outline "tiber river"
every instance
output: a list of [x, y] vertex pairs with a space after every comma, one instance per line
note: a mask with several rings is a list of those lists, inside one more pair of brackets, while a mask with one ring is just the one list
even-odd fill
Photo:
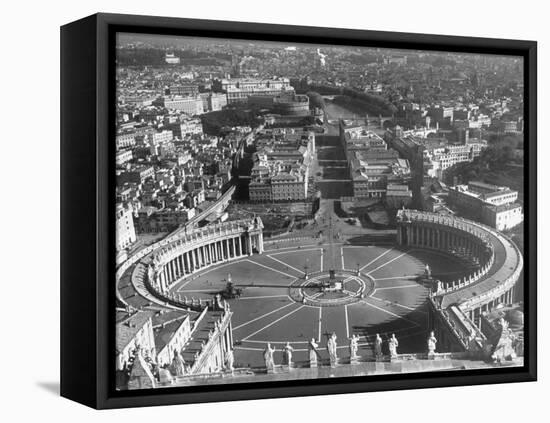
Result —
[[329, 120], [336, 120], [340, 118], [347, 119], [359, 118], [360, 116], [356, 114], [341, 106], [334, 104], [332, 101], [325, 98], [325, 112]]

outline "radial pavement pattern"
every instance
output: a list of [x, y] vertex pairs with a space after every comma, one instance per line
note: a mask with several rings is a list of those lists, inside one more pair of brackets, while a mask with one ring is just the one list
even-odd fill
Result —
[[[394, 332], [400, 341], [399, 353], [422, 351], [428, 326], [426, 302], [428, 289], [416, 281], [428, 263], [437, 279], [457, 279], [464, 271], [464, 265], [452, 257], [431, 251], [383, 246], [346, 245], [342, 244], [324, 245], [314, 244], [309, 246], [284, 248], [267, 250], [263, 255], [256, 255], [208, 269], [201, 273], [178, 283], [172, 290], [188, 298], [211, 298], [225, 288], [229, 279], [241, 292], [240, 297], [228, 299], [233, 315], [232, 321], [235, 344], [235, 359], [238, 366], [262, 366], [262, 350], [268, 341], [278, 349], [275, 357], [276, 363], [282, 359], [281, 347], [288, 341], [295, 348], [294, 359], [298, 362], [307, 360], [307, 342], [314, 337], [323, 354], [328, 336], [334, 332], [337, 336], [338, 354], [343, 357], [348, 356], [348, 339], [353, 333], [360, 336], [360, 355], [372, 354], [372, 340], [377, 332], [385, 339]], [[338, 290], [322, 289], [330, 283], [329, 266], [334, 266], [335, 280], [342, 282]], [[334, 259], [326, 260], [331, 248]]]

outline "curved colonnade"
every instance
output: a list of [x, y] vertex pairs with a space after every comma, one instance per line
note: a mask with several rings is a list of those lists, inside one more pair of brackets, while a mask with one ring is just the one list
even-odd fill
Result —
[[[232, 314], [227, 303], [218, 296], [209, 301], [182, 298], [170, 291], [174, 284], [205, 268], [263, 252], [263, 225], [260, 217], [220, 223], [197, 229], [188, 228], [185, 232], [181, 231], [177, 237], [170, 236], [137, 252], [117, 268], [117, 300], [131, 312], [135, 312], [137, 299], [146, 305], [154, 303], [164, 309], [181, 309], [198, 313], [193, 321], [191, 333], [197, 333], [180, 352], [189, 365], [188, 373], [193, 375], [221, 371], [228, 350], [232, 350], [233, 343], [231, 321]], [[124, 299], [119, 289], [119, 282], [130, 275], [130, 283], [135, 292]]]
[[[251, 255], [255, 252], [263, 253], [263, 236], [262, 232], [263, 226], [261, 219], [257, 218], [232, 221], [193, 230], [181, 235], [178, 239], [160, 248], [151, 255], [147, 270], [147, 279], [148, 287], [163, 297], [169, 296], [172, 300], [177, 299], [169, 293], [171, 287], [182, 279], [191, 276], [197, 272], [211, 266], [227, 262]], [[187, 303], [186, 299], [183, 304]]]
[[509, 238], [492, 228], [466, 219], [427, 212], [403, 209], [399, 211], [397, 217], [397, 243], [403, 245], [434, 250], [460, 258], [471, 265], [470, 273], [460, 279], [446, 282], [434, 280], [430, 297], [432, 324], [444, 346], [450, 351], [459, 344], [461, 350], [481, 350], [483, 343], [487, 341], [480, 329], [482, 315], [500, 304], [512, 303], [514, 298], [514, 287], [520, 276], [523, 268], [523, 260], [521, 252]]
[[425, 249], [431, 249], [451, 255], [462, 260], [471, 270], [469, 274], [461, 278], [450, 281], [438, 281], [434, 286], [434, 291], [439, 295], [454, 291], [476, 282], [487, 275], [494, 263], [495, 257], [494, 247], [485, 231], [474, 224], [464, 220], [431, 213], [401, 210], [398, 216], [397, 241], [399, 245], [414, 247]]
[[[164, 303], [167, 299], [174, 301], [178, 298], [169, 292], [172, 286], [186, 277], [190, 277], [197, 272], [211, 266], [224, 263], [258, 253], [263, 253], [263, 224], [260, 217], [245, 219], [217, 224], [197, 229], [189, 229], [185, 234], [181, 234], [177, 237], [166, 238], [135, 253], [116, 269], [117, 293], [117, 299], [122, 305], [127, 306], [127, 301], [123, 298], [118, 289], [119, 282], [127, 272], [131, 272], [131, 282], [141, 296], [147, 297], [143, 289], [146, 287]], [[186, 302], [173, 305], [180, 306], [188, 306], [194, 304]]]

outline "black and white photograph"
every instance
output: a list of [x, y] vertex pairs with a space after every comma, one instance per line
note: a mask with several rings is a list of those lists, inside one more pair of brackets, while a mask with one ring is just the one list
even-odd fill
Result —
[[523, 220], [530, 211], [525, 192], [525, 64], [522, 56], [461, 52], [118, 32], [116, 36], [115, 92], [116, 131], [114, 135], [116, 218], [116, 349], [112, 350], [117, 391], [299, 380], [432, 373], [478, 369], [488, 372], [524, 366], [524, 250], [528, 234]]
[[550, 338], [546, 256], [550, 253], [549, 184], [550, 143], [545, 141], [546, 116], [550, 113], [550, 38], [544, 4], [535, 0], [488, 2], [473, 0], [445, 3], [435, 0], [379, 2], [291, 0], [264, 3], [248, 0], [195, 2], [129, 0], [82, 2], [25, 0], [4, 5], [2, 26], [3, 172], [2, 376], [2, 422], [61, 420], [85, 423], [169, 422], [276, 423], [452, 423], [543, 422], [550, 382], [550, 367], [545, 364]]

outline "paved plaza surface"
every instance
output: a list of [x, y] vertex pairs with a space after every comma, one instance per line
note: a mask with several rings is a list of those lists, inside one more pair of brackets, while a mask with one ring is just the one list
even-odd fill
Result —
[[[318, 342], [321, 355], [326, 354], [326, 341], [333, 332], [338, 336], [338, 356], [348, 357], [348, 338], [353, 334], [360, 336], [360, 355], [371, 354], [373, 336], [378, 332], [385, 339], [393, 333], [399, 338], [399, 353], [423, 351], [428, 327], [426, 301], [429, 289], [417, 282], [417, 277], [423, 274], [426, 264], [430, 265], [434, 278], [453, 280], [465, 272], [464, 265], [455, 258], [432, 251], [385, 246], [327, 243], [323, 239], [309, 238], [289, 242], [268, 244], [263, 255], [255, 255], [207, 269], [199, 274], [181, 281], [173, 287], [173, 291], [188, 298], [210, 299], [225, 288], [228, 280], [242, 290], [240, 297], [227, 300], [233, 313], [233, 333], [235, 344], [235, 360], [238, 367], [264, 366], [262, 352], [268, 341], [277, 349], [274, 361], [281, 362], [283, 345], [289, 341], [294, 349], [294, 359], [298, 364], [307, 360], [307, 342], [313, 338]], [[343, 290], [337, 293], [322, 293], [315, 285], [315, 281], [328, 280], [331, 267], [344, 283]], [[296, 294], [300, 287], [302, 294], [312, 299], [304, 304]], [[363, 298], [357, 293], [364, 288]]]
[[324, 199], [338, 199], [343, 196], [353, 196], [353, 191], [351, 182], [349, 175], [347, 159], [340, 143], [339, 137], [335, 135], [323, 135], [316, 137], [316, 157], [317, 161], [314, 170], [315, 175], [320, 174], [316, 179], [316, 184]]

